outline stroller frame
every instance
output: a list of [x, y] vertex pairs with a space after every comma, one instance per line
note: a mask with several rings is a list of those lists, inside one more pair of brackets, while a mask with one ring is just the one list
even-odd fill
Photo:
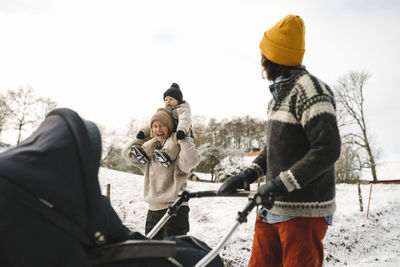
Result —
[[[191, 193], [187, 191], [183, 191], [179, 196], [177, 200], [170, 206], [168, 208], [165, 215], [159, 221], [146, 236], [147, 238], [152, 239], [158, 232], [168, 221], [172, 216], [176, 216], [179, 209], [184, 202], [188, 202], [191, 198], [214, 197], [222, 195], [218, 195], [218, 191], [207, 191], [193, 192]], [[238, 192], [223, 196], [230, 197], [246, 197], [250, 195], [256, 193], [252, 191], [238, 191]]]
[[247, 216], [256, 205], [262, 205], [268, 209], [272, 208], [274, 201], [274, 197], [271, 195], [266, 196], [262, 196], [255, 191], [237, 191], [231, 194], [225, 195], [219, 195], [217, 191], [203, 191], [190, 193], [187, 191], [183, 191], [179, 196], [179, 198], [170, 206], [168, 208], [167, 212], [146, 236], [147, 238], [152, 239], [157, 233], [167, 222], [171, 217], [176, 215], [178, 210], [184, 202], [190, 201], [190, 198], [215, 197], [219, 196], [228, 197], [248, 197], [249, 201], [242, 211], [239, 211], [235, 223], [221, 241], [217, 245], [214, 249], [213, 249], [200, 260], [194, 267], [204, 267], [217, 256], [219, 252], [223, 247], [240, 224], [247, 221]]

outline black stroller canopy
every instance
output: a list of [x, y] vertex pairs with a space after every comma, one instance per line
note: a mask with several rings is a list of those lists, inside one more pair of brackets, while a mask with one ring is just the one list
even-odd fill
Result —
[[0, 154], [0, 175], [11, 183], [28, 192], [44, 203], [50, 206], [62, 216], [68, 219], [80, 228], [83, 235], [79, 239], [84, 239], [88, 237], [95, 242], [105, 230], [104, 212], [101, 208], [101, 194], [98, 179], [99, 162], [96, 162], [94, 153], [84, 123], [77, 113], [68, 109], [56, 109], [50, 113], [35, 132], [18, 146]]

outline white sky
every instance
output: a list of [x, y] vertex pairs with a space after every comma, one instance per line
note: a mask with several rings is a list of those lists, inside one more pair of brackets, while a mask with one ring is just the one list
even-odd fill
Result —
[[366, 87], [366, 107], [370, 130], [376, 137], [377, 146], [383, 148], [384, 160], [400, 160], [400, 142], [398, 137], [400, 112], [396, 79], [400, 74], [397, 65], [400, 60], [399, 46], [400, 36], [400, 1], [363, 0], [347, 1], [311, 1], [211, 0], [148, 0], [144, 1], [126, 0], [16, 0], [0, 0], [0, 93], [29, 83], [40, 96], [51, 97], [59, 106], [73, 108], [84, 117], [111, 128], [123, 130], [130, 118], [145, 118], [151, 116], [157, 108], [163, 105], [162, 95], [172, 82], [177, 82], [181, 87], [184, 97], [191, 105], [193, 114], [219, 118], [248, 115], [265, 119], [266, 107], [270, 94], [267, 89], [268, 83], [261, 78], [259, 43], [264, 32], [287, 14], [299, 14], [306, 24], [306, 53], [303, 62], [311, 73], [332, 85], [343, 75], [352, 70], [357, 71], [365, 70], [373, 74]]

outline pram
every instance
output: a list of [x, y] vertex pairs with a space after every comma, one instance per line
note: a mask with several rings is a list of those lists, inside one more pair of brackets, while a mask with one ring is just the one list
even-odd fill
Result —
[[[100, 267], [135, 266], [194, 266], [210, 249], [205, 243], [194, 238], [173, 237], [168, 240], [150, 240], [138, 232], [132, 232], [122, 224], [107, 198], [101, 195], [98, 179], [99, 160], [97, 160], [92, 138], [84, 120], [75, 112], [69, 109], [62, 108], [51, 111], [36, 131], [19, 145], [0, 154], [0, 267], [61, 267], [66, 266], [77, 267], [96, 266]], [[217, 255], [208, 266], [222, 266], [222, 260]]]

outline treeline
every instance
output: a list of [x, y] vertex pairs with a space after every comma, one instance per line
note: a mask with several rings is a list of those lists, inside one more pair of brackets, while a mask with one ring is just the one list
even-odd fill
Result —
[[[246, 152], [259, 149], [263, 147], [265, 143], [265, 134], [266, 120], [254, 118], [247, 115], [243, 117], [235, 117], [231, 119], [225, 119], [219, 120], [215, 118], [208, 119], [202, 116], [193, 116], [193, 124], [194, 142], [201, 152], [202, 156], [202, 161], [194, 171], [212, 173], [214, 178], [214, 172], [222, 173], [222, 169], [217, 167], [225, 157], [241, 157]], [[0, 93], [0, 140], [13, 145], [17, 145], [34, 131], [44, 119], [47, 113], [58, 106], [52, 99], [38, 96], [32, 86], [28, 84], [14, 90], [10, 90], [3, 94]], [[103, 153], [101, 165], [108, 168], [140, 174], [141, 172], [121, 157], [121, 152], [124, 147], [135, 138], [142, 121], [132, 118], [127, 124], [126, 130], [120, 133], [103, 125], [98, 124], [103, 138]]]
[[[364, 93], [367, 81], [370, 77], [369, 73], [364, 71], [354, 72], [352, 71], [339, 78], [337, 83], [331, 86], [336, 96], [336, 107], [337, 119], [342, 141], [341, 155], [336, 164], [336, 181], [342, 183], [359, 183], [365, 169], [370, 170], [374, 182], [378, 182], [378, 175], [376, 171], [376, 163], [380, 155], [380, 149], [374, 145], [374, 140], [370, 138], [370, 133], [367, 129], [367, 120], [365, 111], [366, 107]], [[193, 126], [195, 137], [195, 143], [202, 155], [202, 161], [194, 171], [211, 173], [214, 181], [221, 181], [247, 167], [241, 157], [246, 152], [255, 149], [263, 149], [265, 142], [266, 120], [253, 118], [248, 116], [219, 120], [212, 118], [208, 120], [203, 117], [195, 116]], [[104, 161], [103, 166], [133, 171], [131, 166], [121, 166], [127, 163], [119, 163], [119, 147], [114, 147]], [[135, 128], [136, 122], [132, 120], [130, 129], [124, 136], [138, 132]], [[118, 143], [113, 142], [113, 146]]]
[[[206, 173], [211, 173], [213, 181], [221, 181], [245, 168], [246, 164], [243, 160], [244, 152], [263, 149], [265, 144], [266, 120], [252, 117], [247, 115], [219, 120], [215, 118], [208, 119], [201, 116], [193, 116], [193, 123], [194, 141], [202, 156], [202, 160], [199, 165], [194, 171]], [[364, 93], [365, 85], [371, 74], [363, 72], [351, 72], [339, 79], [337, 84], [333, 86], [336, 95], [337, 105], [337, 118], [342, 140], [342, 153], [336, 164], [336, 182], [359, 182], [363, 169], [370, 169], [374, 182], [378, 181], [376, 170], [376, 164], [380, 154], [380, 149], [375, 146], [366, 125]], [[5, 131], [11, 132], [14, 139], [11, 145], [18, 144], [34, 130], [44, 118], [46, 114], [58, 105], [50, 98], [38, 97], [30, 85], [25, 85], [15, 91], [10, 90], [5, 94], [0, 94], [0, 141], [4, 141], [1, 134]], [[121, 133], [98, 124], [103, 138], [103, 153], [101, 165], [107, 168], [141, 174], [140, 170], [134, 167], [121, 157], [121, 150], [134, 139], [142, 122], [132, 118], [127, 124], [126, 130]]]
[[[213, 177], [217, 177], [216, 172], [221, 173], [223, 169], [218, 169], [218, 166], [225, 157], [242, 157], [246, 151], [260, 150], [265, 144], [265, 134], [266, 120], [251, 117], [247, 115], [243, 117], [235, 117], [231, 119], [225, 119], [219, 120], [215, 118], [207, 119], [202, 116], [193, 116], [193, 127], [194, 141], [202, 156], [202, 160], [199, 165], [194, 171], [207, 173], [211, 173]], [[121, 151], [128, 143], [134, 139], [141, 123], [135, 119], [131, 119], [125, 132], [121, 134], [114, 132], [103, 132], [105, 150], [103, 150], [103, 155], [102, 166], [113, 169], [141, 174], [139, 170], [121, 158]]]

